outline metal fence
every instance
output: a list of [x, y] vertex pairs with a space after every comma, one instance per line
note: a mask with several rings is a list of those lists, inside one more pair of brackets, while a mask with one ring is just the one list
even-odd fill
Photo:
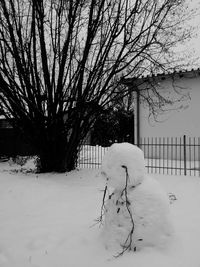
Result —
[[[174, 175], [183, 175], [200, 176], [200, 137], [186, 137], [185, 135], [182, 137], [174, 137], [140, 138], [140, 147], [144, 152], [146, 167], [149, 173], [154, 173]], [[77, 166], [80, 168], [100, 168], [102, 160], [104, 155], [108, 149], [107, 147], [84, 145], [79, 153], [79, 157]]]
[[144, 152], [146, 162], [146, 166], [148, 170], [148, 172], [153, 173], [157, 173], [175, 175], [183, 175], [200, 176], [200, 138], [187, 137], [185, 136], [177, 138], [179, 137], [172, 138], [174, 137], [160, 138], [144, 138], [140, 140], [140, 147]]

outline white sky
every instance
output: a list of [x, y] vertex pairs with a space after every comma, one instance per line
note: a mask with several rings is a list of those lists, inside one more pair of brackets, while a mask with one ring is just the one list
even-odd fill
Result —
[[198, 28], [196, 30], [196, 35], [198, 35], [194, 38], [192, 38], [186, 46], [187, 51], [188, 50], [192, 50], [190, 51], [193, 52], [196, 57], [199, 57], [198, 63], [199, 61], [199, 67], [200, 65], [200, 0], [187, 0], [188, 3], [190, 7], [195, 9], [196, 11], [197, 9], [197, 15], [191, 22], [192, 25]]

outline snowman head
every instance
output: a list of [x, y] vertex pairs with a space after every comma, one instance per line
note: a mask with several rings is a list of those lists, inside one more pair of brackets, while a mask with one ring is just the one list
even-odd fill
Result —
[[105, 155], [103, 159], [102, 166], [102, 175], [106, 178], [108, 185], [114, 188], [119, 189], [123, 189], [126, 185], [131, 187], [132, 186], [136, 186], [142, 182], [145, 176], [145, 168], [144, 155], [141, 149], [134, 145], [127, 143], [114, 143], [109, 149]]

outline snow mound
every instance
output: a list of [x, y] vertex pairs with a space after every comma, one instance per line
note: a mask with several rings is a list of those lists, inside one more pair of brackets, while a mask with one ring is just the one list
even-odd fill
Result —
[[173, 233], [173, 228], [171, 223], [171, 219], [169, 205], [169, 199], [167, 195], [156, 180], [148, 176], [145, 171], [145, 164], [143, 152], [136, 146], [127, 143], [113, 144], [103, 159], [102, 172], [106, 178], [108, 187], [111, 186], [113, 191], [109, 196], [106, 202], [104, 211], [105, 217], [103, 233], [103, 237], [106, 248], [118, 251], [119, 253], [128, 250], [139, 250], [143, 247], [149, 246], [164, 247], [168, 242], [169, 238]]
[[[173, 234], [173, 229], [171, 221], [171, 217], [169, 207], [169, 199], [157, 181], [150, 177], [145, 177], [142, 183], [128, 191], [129, 210], [131, 211], [134, 223], [134, 231], [132, 237], [132, 242], [131, 249], [139, 250], [144, 247], [149, 246], [154, 246], [162, 248], [165, 247]], [[125, 244], [132, 227], [132, 223], [130, 217], [126, 204], [126, 200], [124, 194], [119, 190], [114, 190], [107, 200], [105, 210], [105, 219], [103, 233], [103, 237], [106, 248], [120, 252]]]
[[138, 148], [138, 147], [128, 143], [114, 143], [109, 149], [105, 155], [103, 159], [102, 166], [102, 174], [106, 177], [108, 185], [114, 188], [124, 188], [126, 184], [126, 175], [125, 168], [127, 168], [129, 177], [128, 181], [128, 186], [135, 186], [142, 182], [146, 173], [144, 159], [144, 155], [141, 149]]

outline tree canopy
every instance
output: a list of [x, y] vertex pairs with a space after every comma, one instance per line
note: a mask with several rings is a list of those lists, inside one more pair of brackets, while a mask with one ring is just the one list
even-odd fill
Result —
[[78, 149], [95, 121], [105, 108], [115, 102], [114, 98], [122, 97], [130, 93], [128, 89], [118, 90], [121, 78], [131, 75], [137, 78], [147, 72], [152, 73], [174, 68], [173, 55], [173, 47], [178, 43], [190, 37], [190, 30], [183, 27], [184, 21], [188, 18], [189, 14], [183, 0], [58, 0], [0, 0], [0, 107], [5, 117], [12, 120], [13, 125], [22, 131], [29, 141], [37, 149], [41, 164], [41, 171], [64, 171], [74, 169], [76, 162]]

